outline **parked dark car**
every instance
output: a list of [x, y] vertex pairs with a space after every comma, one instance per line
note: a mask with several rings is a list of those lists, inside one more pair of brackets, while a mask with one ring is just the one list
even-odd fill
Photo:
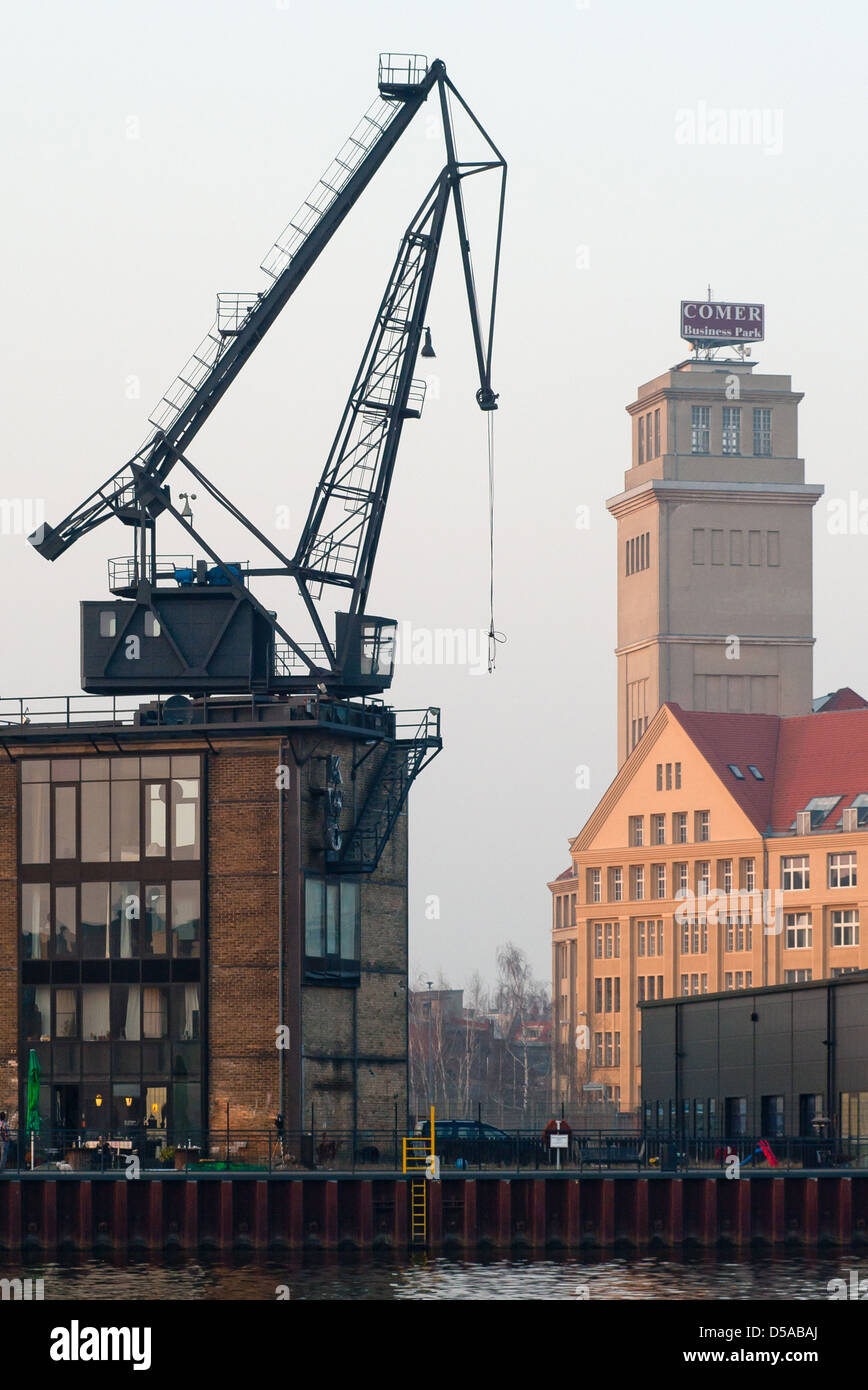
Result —
[[[443, 1166], [452, 1166], [474, 1168], [492, 1165], [513, 1166], [528, 1166], [542, 1161], [544, 1157], [540, 1135], [509, 1133], [490, 1124], [476, 1120], [435, 1120], [435, 1148]], [[420, 1132], [423, 1137], [430, 1136], [430, 1122], [424, 1121]]]

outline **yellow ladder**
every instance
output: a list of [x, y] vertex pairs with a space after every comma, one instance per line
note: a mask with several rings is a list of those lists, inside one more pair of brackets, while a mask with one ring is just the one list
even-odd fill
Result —
[[427, 1202], [426, 1181], [411, 1181], [410, 1188], [410, 1234], [412, 1243], [424, 1243], [427, 1239]]
[[427, 1180], [424, 1176], [429, 1156], [433, 1156], [435, 1152], [435, 1111], [431, 1107], [430, 1137], [410, 1136], [403, 1138], [403, 1173], [421, 1174], [410, 1183], [410, 1233], [411, 1243], [425, 1243], [427, 1239]]

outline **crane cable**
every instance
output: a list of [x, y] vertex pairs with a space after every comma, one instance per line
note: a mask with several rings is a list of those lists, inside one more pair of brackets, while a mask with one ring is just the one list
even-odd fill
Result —
[[[492, 674], [496, 668], [496, 649], [498, 644], [505, 643], [507, 639], [504, 634], [495, 629], [494, 618], [494, 462], [495, 458], [494, 441], [494, 420], [492, 411], [487, 411], [488, 483], [489, 489], [489, 596], [490, 618], [488, 637], [488, 673]], [[467, 251], [473, 302], [478, 305], [478, 301], [472, 255], [468, 240]], [[446, 100], [450, 124], [454, 131], [454, 115], [452, 107], [451, 93], [447, 89]]]
[[490, 623], [488, 635], [488, 673], [492, 675], [496, 666], [496, 646], [507, 641], [506, 636], [495, 629], [494, 616], [494, 464], [495, 460], [494, 441], [494, 419], [492, 411], [487, 411], [488, 467], [489, 493], [489, 575]]

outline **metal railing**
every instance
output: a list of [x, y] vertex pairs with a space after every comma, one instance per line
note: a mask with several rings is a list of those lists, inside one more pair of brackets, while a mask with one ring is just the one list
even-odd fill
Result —
[[[108, 587], [112, 592], [134, 588], [142, 576], [139, 555], [112, 558], [108, 560]], [[177, 569], [193, 569], [193, 556], [161, 554], [154, 557], [153, 574], [150, 568], [150, 564], [146, 567], [148, 579], [174, 579]]]
[[[298, 652], [287, 644], [274, 644], [273, 653], [273, 669], [277, 676], [290, 676], [308, 671], [308, 667]], [[299, 642], [298, 646], [316, 665], [327, 670], [329, 666], [329, 660], [325, 647], [319, 642]]]
[[185, 1130], [173, 1133], [144, 1126], [119, 1130], [44, 1129], [40, 1134], [11, 1130], [5, 1156], [0, 1151], [0, 1174], [19, 1176], [32, 1170], [34, 1176], [55, 1176], [60, 1173], [118, 1173], [125, 1176], [132, 1167], [135, 1175], [165, 1171], [196, 1172], [276, 1172], [384, 1170], [401, 1171], [401, 1136], [397, 1129], [343, 1131], [321, 1130], [291, 1131], [235, 1129]]
[[439, 742], [441, 735], [441, 710], [437, 707], [395, 711], [395, 738], [401, 741], [411, 740], [415, 742]]
[[[164, 697], [143, 695], [125, 696], [63, 695], [59, 696], [0, 697], [0, 738], [4, 729], [46, 726], [74, 727], [83, 723], [127, 727], [178, 724], [178, 711], [166, 709]], [[394, 730], [392, 711], [379, 700], [361, 697], [348, 703], [308, 694], [294, 699], [284, 705], [287, 719], [360, 727], [389, 736]], [[275, 707], [272, 697], [253, 694], [197, 696], [191, 706], [193, 724], [237, 723], [239, 712], [252, 722], [259, 722], [261, 710]]]
[[423, 81], [427, 73], [428, 67], [427, 56], [419, 54], [381, 53], [379, 57], [378, 83], [382, 86], [410, 86], [417, 85]]
[[[764, 1140], [774, 1163], [754, 1137], [683, 1139], [667, 1134], [626, 1135], [621, 1131], [573, 1132], [565, 1149], [550, 1149], [546, 1135], [536, 1129], [501, 1131], [490, 1126], [463, 1136], [447, 1122], [437, 1122], [436, 1151], [444, 1176], [486, 1172], [567, 1172], [576, 1175], [601, 1173], [731, 1175], [737, 1158], [739, 1175], [753, 1171], [783, 1172], [868, 1168], [868, 1140], [787, 1137]], [[402, 1172], [406, 1131], [395, 1127], [379, 1130], [312, 1129], [291, 1131], [236, 1129], [167, 1133], [142, 1128], [111, 1132], [52, 1129], [33, 1137], [33, 1175], [47, 1177], [65, 1173], [113, 1173], [134, 1176], [167, 1171], [202, 1174], [231, 1172], [302, 1173]], [[31, 1135], [12, 1130], [0, 1176], [18, 1176], [31, 1172]], [[419, 1145], [427, 1143], [424, 1133], [418, 1136]]]

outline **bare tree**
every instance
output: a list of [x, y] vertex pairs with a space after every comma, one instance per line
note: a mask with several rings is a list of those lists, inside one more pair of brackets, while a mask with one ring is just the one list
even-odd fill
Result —
[[[520, 1062], [522, 1079], [520, 1109], [528, 1109], [530, 1082], [527, 1023], [543, 1016], [547, 1003], [547, 991], [545, 986], [533, 979], [530, 964], [526, 953], [512, 942], [508, 942], [497, 951], [497, 1009], [501, 1016], [505, 1050], [509, 1057]], [[514, 1086], [513, 1103], [518, 1104]]]

